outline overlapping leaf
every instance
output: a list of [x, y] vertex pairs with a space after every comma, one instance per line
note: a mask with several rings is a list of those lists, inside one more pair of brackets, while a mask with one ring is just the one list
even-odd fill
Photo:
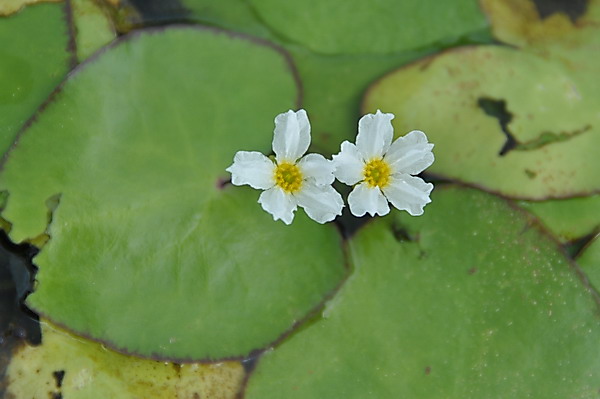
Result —
[[116, 399], [153, 398], [161, 399], [184, 398], [234, 399], [240, 389], [245, 373], [242, 365], [238, 362], [228, 362], [213, 364], [175, 364], [138, 358], [117, 353], [106, 349], [101, 344], [74, 336], [48, 323], [43, 323], [43, 343], [39, 346], [25, 346], [19, 349], [13, 358], [4, 381], [7, 387], [7, 397], [22, 398], [64, 398], [79, 399], [104, 397]]
[[0, 17], [0, 93], [0, 154], [4, 154], [12, 142], [17, 132], [67, 73], [71, 56], [67, 50], [68, 36], [62, 4], [44, 4], [28, 7], [19, 13], [8, 17]]
[[51, 2], [60, 2], [64, 0], [3, 0], [0, 4], [0, 16], [7, 16], [11, 15], [20, 11], [28, 5], [32, 5], [36, 3]]
[[333, 0], [328, 1], [306, 0], [291, 2], [284, 2], [268, 0], [251, 0], [250, 3], [268, 26], [288, 40], [299, 43], [316, 52], [327, 54], [384, 54], [424, 47], [438, 41], [449, 40], [486, 27], [487, 23], [483, 17], [476, 1], [470, 0], [456, 0], [451, 2], [382, 0], [375, 3], [361, 1]]
[[534, 214], [541, 219], [550, 231], [559, 239], [563, 242], [569, 242], [585, 236], [594, 232], [600, 229], [600, 195], [593, 195], [585, 197], [560, 200], [552, 200], [539, 202], [523, 201], [519, 201], [518, 204]]
[[354, 272], [334, 299], [328, 303], [321, 319], [298, 333], [261, 359], [248, 384], [246, 399], [335, 397], [344, 398], [380, 398], [403, 397], [434, 398], [531, 397], [542, 398], [591, 397], [597, 394], [600, 369], [598, 342], [600, 329], [596, 303], [554, 241], [538, 229], [530, 217], [496, 197], [473, 190], [451, 188], [436, 190], [424, 216], [417, 218], [396, 214], [391, 218], [376, 220], [359, 232], [350, 242]]
[[[359, 15], [358, 10], [367, 5], [357, 1], [345, 2], [343, 7], [331, 2], [325, 4], [293, 3], [294, 11], [281, 21], [272, 21], [275, 15], [285, 12], [292, 4], [230, 0], [217, 2], [202, 0], [184, 0], [184, 4], [191, 10], [191, 18], [200, 22], [254, 35], [276, 41], [290, 52], [298, 68], [299, 76], [303, 83], [303, 103], [312, 119], [315, 145], [327, 155], [338, 152], [340, 143], [344, 140], [351, 140], [356, 133], [361, 97], [371, 82], [392, 69], [427, 54], [453, 44], [459, 37], [469, 42], [490, 40], [486, 33], [487, 23], [482, 19], [474, 1], [458, 0], [455, 4], [445, 3], [432, 8], [417, 1], [387, 2], [380, 7], [368, 7], [368, 15]], [[280, 28], [285, 30], [324, 11], [323, 7], [337, 7], [338, 11], [321, 26], [317, 26], [313, 20], [309, 25], [293, 27], [303, 36], [298, 40], [278, 33]], [[395, 19], [394, 26], [382, 27], [379, 22], [363, 26], [356, 24], [342, 36], [337, 32], [348, 28], [342, 24], [355, 22], [362, 18], [369, 18], [373, 21]], [[465, 17], [460, 24], [447, 23], [449, 13], [454, 17]], [[340, 11], [349, 12], [350, 8], [358, 11], [349, 19]], [[358, 48], [367, 42], [374, 45], [365, 50]], [[431, 30], [431, 21], [444, 21]], [[408, 14], [404, 9], [418, 10], [417, 14]], [[408, 19], [403, 23], [398, 23], [403, 18]], [[317, 43], [310, 42], [318, 36]], [[332, 47], [325, 51], [323, 45]], [[418, 35], [418, 44], [413, 40]]]
[[379, 108], [396, 114], [395, 125], [400, 134], [413, 129], [425, 130], [432, 142], [445, 150], [438, 153], [430, 172], [482, 187], [488, 190], [515, 197], [537, 199], [583, 195], [600, 189], [600, 183], [596, 177], [600, 169], [595, 150], [600, 144], [600, 136], [593, 128], [600, 120], [596, 110], [600, 103], [600, 97], [583, 97], [579, 95], [580, 85], [560, 64], [552, 63], [535, 55], [499, 46], [476, 46], [452, 50], [414, 63], [387, 76], [372, 86], [365, 100], [364, 111], [372, 111]]
[[85, 0], [69, 0], [71, 9], [73, 27], [73, 31], [75, 38], [77, 57], [80, 62], [87, 58], [100, 48], [106, 45], [115, 39], [116, 35], [113, 23], [107, 14], [98, 4], [93, 1]]

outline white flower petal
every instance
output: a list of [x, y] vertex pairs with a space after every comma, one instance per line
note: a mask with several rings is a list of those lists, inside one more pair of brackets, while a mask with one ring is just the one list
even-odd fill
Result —
[[387, 199], [384, 196], [378, 187], [371, 188], [365, 183], [361, 183], [353, 189], [348, 198], [348, 203], [352, 214], [358, 217], [363, 216], [366, 212], [373, 216], [377, 214], [381, 216], [388, 214], [390, 210]]
[[302, 188], [295, 196], [299, 206], [303, 207], [308, 216], [319, 223], [325, 223], [333, 220], [336, 216], [341, 215], [341, 211], [344, 205], [341, 195], [330, 185], [326, 185], [318, 186], [311, 182], [305, 182]]
[[383, 113], [378, 110], [376, 114], [368, 114], [362, 117], [359, 122], [358, 133], [356, 140], [356, 145], [364, 160], [368, 161], [374, 158], [381, 158], [389, 148], [393, 138], [393, 128], [391, 122], [395, 115], [389, 113]]
[[335, 177], [340, 181], [348, 185], [353, 185], [362, 180], [363, 178], [363, 172], [365, 164], [355, 145], [345, 140], [341, 145], [341, 150], [339, 154], [333, 156], [332, 162], [335, 169], [334, 172]]
[[431, 201], [429, 196], [433, 188], [433, 184], [427, 183], [420, 178], [404, 174], [393, 175], [390, 184], [383, 189], [384, 194], [394, 207], [401, 210], [405, 210], [414, 217], [423, 214], [423, 207]]
[[275, 119], [275, 125], [274, 136], [272, 145], [278, 162], [294, 162], [306, 152], [310, 144], [310, 124], [306, 113], [303, 109], [296, 112], [291, 110], [285, 113], [279, 114]]
[[421, 131], [415, 130], [402, 137], [394, 141], [385, 156], [385, 159], [395, 172], [410, 174], [418, 174], [431, 165], [434, 161], [434, 156], [432, 152], [434, 145], [428, 142], [427, 136]]
[[232, 174], [232, 184], [239, 186], [247, 184], [256, 189], [267, 189], [273, 187], [275, 183], [274, 176], [275, 164], [268, 158], [259, 152], [238, 151], [234, 157], [234, 163], [225, 170]]
[[281, 219], [284, 223], [288, 225], [292, 223], [294, 217], [294, 213], [297, 209], [297, 204], [296, 200], [292, 195], [285, 192], [279, 187], [277, 186], [263, 192], [260, 196], [258, 201], [261, 205], [263, 209], [272, 215], [274, 220], [278, 220]]
[[307, 154], [297, 164], [301, 171], [305, 179], [310, 178], [314, 179], [317, 185], [331, 185], [335, 179], [335, 177], [333, 173], [334, 169], [332, 162], [328, 160], [320, 154]]

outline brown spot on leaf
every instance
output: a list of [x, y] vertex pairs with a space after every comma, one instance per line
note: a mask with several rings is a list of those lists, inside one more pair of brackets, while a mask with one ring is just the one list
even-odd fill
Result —
[[53, 372], [53, 376], [56, 382], [56, 386], [57, 388], [61, 388], [65, 374], [65, 370], [59, 370]]
[[230, 179], [220, 178], [218, 180], [217, 178], [216, 185], [217, 189], [221, 190], [225, 188], [227, 185], [231, 184], [231, 180]]
[[430, 375], [431, 371], [431, 367], [430, 366], [426, 366], [424, 370], [425, 374], [426, 375]]
[[405, 241], [417, 242], [419, 239], [419, 234], [411, 234], [405, 227], [400, 225], [397, 223], [393, 223], [391, 227], [392, 233], [395, 239], [399, 242], [407, 242]]

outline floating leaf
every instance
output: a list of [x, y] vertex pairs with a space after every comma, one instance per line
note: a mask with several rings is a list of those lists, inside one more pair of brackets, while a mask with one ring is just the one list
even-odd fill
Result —
[[303, 105], [311, 114], [311, 120], [315, 138], [313, 143], [328, 156], [340, 151], [340, 143], [345, 140], [353, 141], [356, 135], [362, 95], [372, 81], [386, 72], [425, 53], [422, 52], [408, 52], [390, 55], [365, 56], [361, 55], [344, 55], [336, 56], [320, 55], [300, 49], [292, 48], [291, 53], [299, 71], [303, 84]]
[[435, 189], [431, 203], [423, 216], [416, 218], [395, 211], [390, 218], [374, 220], [350, 240], [350, 252], [354, 271], [333, 300], [327, 303], [321, 319], [308, 326], [262, 357], [248, 382], [245, 398], [388, 398], [392, 397], [445, 398], [532, 397], [542, 398], [595, 397], [600, 387], [600, 327], [596, 304], [556, 244], [526, 215], [499, 198], [474, 190], [455, 188]]
[[[364, 54], [336, 55], [318, 54], [302, 46], [290, 43], [274, 34], [260, 21], [249, 3], [241, 0], [229, 0], [217, 2], [204, 0], [185, 0], [184, 4], [191, 10], [191, 18], [199, 22], [254, 35], [276, 41], [287, 49], [296, 64], [303, 88], [303, 105], [310, 113], [314, 146], [326, 156], [339, 152], [339, 145], [344, 140], [351, 140], [355, 137], [363, 93], [372, 81], [396, 67], [438, 49], [438, 46], [417, 51], [406, 51], [393, 54], [377, 55]], [[299, 14], [295, 13], [291, 18], [299, 18]]]
[[593, 196], [560, 200], [552, 200], [540, 202], [520, 201], [518, 204], [538, 217], [546, 226], [555, 235], [563, 242], [571, 241], [587, 235], [600, 228], [600, 195]]
[[248, 2], [244, 0], [222, 0], [218, 1], [208, 0], [182, 0], [182, 3], [191, 11], [190, 18], [204, 24], [213, 25], [267, 39], [277, 41], [277, 36], [273, 34], [270, 30], [258, 17]]
[[225, 171], [237, 149], [265, 151], [271, 145], [274, 116], [294, 106], [298, 91], [285, 54], [269, 45], [214, 29], [181, 27], [142, 31], [116, 43], [74, 72], [35, 122], [21, 137], [5, 164], [0, 179], [0, 187], [10, 193], [4, 217], [14, 224], [10, 236], [16, 242], [41, 234], [47, 226], [46, 200], [60, 195], [60, 202], [52, 215], [51, 238], [34, 261], [39, 267], [38, 286], [27, 302], [34, 310], [55, 322], [124, 351], [160, 358], [194, 360], [244, 356], [271, 343], [305, 317], [338, 283], [345, 273], [340, 236], [333, 225], [317, 225], [300, 212], [291, 227], [275, 221], [256, 202], [259, 193], [247, 187], [222, 186], [229, 176]]
[[[592, 37], [581, 40], [573, 40], [582, 34], [587, 35], [592, 31], [597, 31], [597, 24], [600, 20], [600, 1], [596, 0], [561, 2], [549, 2], [526, 0], [481, 0], [482, 9], [490, 19], [494, 36], [503, 42], [534, 51], [544, 48], [551, 52], [570, 51], [588, 43]], [[541, 10], [539, 6], [555, 7], [555, 10]], [[587, 58], [592, 59], [598, 56], [590, 53]]]
[[364, 112], [380, 109], [396, 114], [395, 126], [400, 135], [415, 128], [425, 131], [436, 146], [445, 150], [436, 153], [436, 161], [429, 170], [431, 173], [455, 179], [512, 197], [535, 199], [556, 198], [583, 195], [600, 190], [600, 164], [595, 150], [600, 144], [600, 134], [593, 126], [600, 125], [600, 97], [582, 97], [576, 80], [558, 63], [552, 63], [535, 55], [499, 46], [474, 46], [451, 50], [419, 61], [393, 72], [374, 84], [366, 95], [364, 106]]
[[178, 364], [148, 360], [120, 354], [107, 349], [100, 344], [71, 334], [50, 324], [43, 324], [43, 344], [38, 346], [25, 345], [16, 352], [9, 367], [6, 378], [8, 397], [23, 398], [60, 398], [80, 399], [101, 397], [123, 399], [146, 398], [205, 398], [218, 399], [235, 398], [240, 389], [245, 373], [242, 365], [238, 362], [228, 362], [213, 364]]
[[3, 0], [0, 3], [0, 16], [8, 16], [12, 14], [16, 13], [21, 10], [28, 5], [32, 5], [37, 3], [50, 2], [60, 2], [63, 0]]
[[72, 11], [72, 15], [76, 45], [77, 57], [80, 62], [87, 58], [96, 51], [116, 38], [116, 33], [111, 19], [101, 7], [93, 1], [87, 0], [69, 0]]
[[[493, 33], [498, 39], [561, 65], [570, 73], [577, 84], [577, 96], [597, 102], [600, 95], [600, 82], [597, 78], [600, 73], [600, 1], [596, 0], [548, 3], [528, 0], [483, 0], [482, 5], [492, 23]], [[596, 122], [593, 126], [595, 135], [600, 135]], [[558, 9], [546, 9], [557, 5]]]
[[250, 3], [265, 23], [286, 40], [303, 45], [315, 52], [329, 54], [383, 54], [414, 49], [444, 40], [448, 41], [485, 28], [487, 24], [475, 0], [460, 0], [437, 2], [433, 0], [421, 1], [416, 0], [408, 1], [380, 0], [375, 4], [363, 1], [333, 0], [326, 1], [308, 0], [285, 2], [274, 0], [251, 0]]
[[18, 14], [7, 18], [0, 17], [0, 91], [0, 154], [4, 154], [12, 142], [19, 129], [67, 73], [71, 56], [67, 50], [68, 37], [63, 11], [63, 5], [55, 4], [44, 4], [28, 7]]

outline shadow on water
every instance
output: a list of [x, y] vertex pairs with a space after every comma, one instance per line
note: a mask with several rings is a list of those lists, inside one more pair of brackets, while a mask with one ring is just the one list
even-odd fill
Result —
[[38, 316], [24, 305], [24, 300], [32, 290], [36, 269], [31, 260], [40, 251], [35, 247], [28, 244], [21, 244], [17, 245], [11, 242], [4, 231], [0, 231], [0, 397], [4, 397], [5, 387], [3, 381], [4, 376], [12, 355], [17, 347], [25, 343], [36, 345], [41, 344], [41, 332]]

